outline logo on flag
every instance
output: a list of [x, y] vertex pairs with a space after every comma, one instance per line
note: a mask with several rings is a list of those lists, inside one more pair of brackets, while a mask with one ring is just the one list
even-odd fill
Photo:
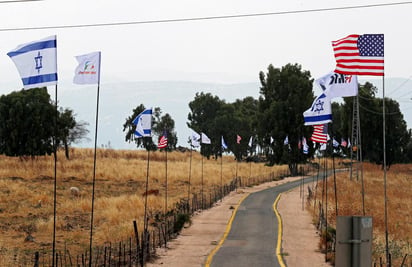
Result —
[[324, 124], [320, 125], [316, 125], [312, 126], [314, 127], [313, 135], [312, 133], [311, 139], [313, 142], [322, 143], [327, 143], [328, 137], [328, 133], [327, 135], [328, 130], [328, 126], [327, 124]]
[[237, 144], [241, 144], [240, 143], [242, 139], [241, 136], [237, 135]]
[[358, 81], [356, 75], [348, 75], [336, 73], [335, 72], [331, 72], [326, 75], [316, 80], [315, 83], [328, 95], [330, 99], [337, 97], [343, 97], [356, 96], [358, 93]]
[[152, 113], [152, 109], [150, 108], [151, 109], [146, 109], [135, 118], [132, 122], [136, 127], [135, 131], [134, 133], [136, 138], [149, 137], [151, 137], [151, 129]]
[[73, 81], [76, 84], [98, 84], [100, 81], [100, 68], [101, 52], [95, 52], [87, 54], [78, 56], [75, 56], [79, 64], [75, 70], [75, 75]]
[[166, 148], [168, 144], [167, 132], [165, 130], [162, 136], [161, 135], [158, 141], [158, 146], [156, 146], [160, 149]]
[[7, 54], [12, 60], [16, 66], [22, 80], [24, 88], [27, 89], [57, 84], [57, 47], [56, 36], [55, 35], [40, 40], [20, 45], [8, 53]]
[[344, 74], [359, 75], [384, 76], [384, 34], [367, 34], [361, 35], [353, 34], [338, 40], [332, 42], [334, 52], [337, 65], [335, 72]]
[[221, 143], [222, 149], [227, 149], [228, 147], [222, 135], [221, 139]]

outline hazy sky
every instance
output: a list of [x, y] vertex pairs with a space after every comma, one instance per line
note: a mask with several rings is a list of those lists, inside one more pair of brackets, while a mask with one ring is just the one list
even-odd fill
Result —
[[[57, 35], [59, 90], [71, 90], [74, 69], [77, 64], [74, 56], [94, 51], [102, 51], [102, 65], [101, 84], [122, 81], [169, 80], [180, 80], [235, 83], [257, 81], [259, 72], [266, 69], [269, 64], [280, 67], [288, 63], [298, 63], [311, 72], [313, 78], [317, 78], [334, 69], [335, 62], [330, 42], [354, 33], [383, 33], [385, 37], [385, 77], [402, 77], [407, 81], [412, 75], [410, 64], [412, 60], [410, 26], [412, 22], [412, 4], [336, 10], [210, 20], [154, 23], [114, 26], [3, 31], [7, 29], [52, 26], [153, 21], [173, 19], [278, 12], [297, 11], [391, 3], [387, 1], [329, 1], [315, 0], [311, 1], [235, 0], [210, 0], [206, 1], [190, 0], [159, 0], [145, 1], [127, 0], [117, 1], [107, 0], [71, 1], [57, 0], [46, 0], [37, 2], [15, 3], [0, 3], [0, 95], [22, 87], [20, 78], [14, 64], [5, 54], [18, 45], [53, 35]], [[401, 83], [398, 88], [386, 88], [389, 97], [400, 97], [411, 101], [412, 90]], [[395, 89], [397, 95], [389, 95]], [[129, 111], [134, 107], [126, 107]]]

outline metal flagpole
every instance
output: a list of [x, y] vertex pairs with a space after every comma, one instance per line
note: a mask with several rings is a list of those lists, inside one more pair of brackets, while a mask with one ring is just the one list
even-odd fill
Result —
[[221, 203], [223, 200], [223, 147], [221, 147], [221, 176], [220, 179], [221, 177], [220, 181], [221, 193]]
[[191, 187], [191, 177], [192, 161], [192, 156], [193, 148], [192, 150], [192, 145], [191, 143], [190, 152], [190, 160], [189, 169], [188, 186], [188, 202], [190, 205], [190, 201]]
[[147, 149], [147, 167], [146, 180], [145, 191], [144, 210], [144, 230], [143, 236], [144, 240], [142, 242], [142, 260], [144, 263], [144, 259], [145, 255], [144, 256], [145, 251], [145, 247], [147, 244], [147, 226], [148, 228], [147, 221], [147, 213], [148, 187], [149, 175], [150, 157], [150, 151], [151, 150]]
[[203, 164], [204, 166], [203, 160], [204, 162], [203, 157], [203, 156], [200, 152], [201, 156], [201, 160], [202, 158], [201, 164], [202, 168], [201, 179], [201, 201], [202, 209], [204, 209], [204, 198], [203, 193], [204, 195], [203, 188], [203, 175], [204, 177], [203, 168]]
[[385, 231], [385, 243], [386, 261], [386, 265], [390, 267], [389, 256], [388, 231], [387, 200], [387, 183], [386, 156], [386, 131], [385, 114], [386, 116], [385, 107], [385, 86], [384, 77], [383, 75], [382, 82], [383, 88], [382, 92], [383, 96], [382, 102], [383, 110], [383, 158], [384, 180], [384, 209]]
[[57, 87], [57, 83], [55, 86], [55, 111], [54, 132], [53, 146], [54, 152], [54, 199], [53, 210], [54, 208], [53, 217], [53, 230], [52, 251], [52, 267], [56, 266], [55, 265], [55, 255], [56, 247], [55, 249], [56, 241], [56, 220], [57, 198], [57, 147], [57, 122], [58, 112], [57, 91], [58, 93]]
[[168, 206], [168, 159], [167, 154], [168, 154], [167, 150], [167, 146], [166, 145], [165, 152], [165, 219], [166, 217]]
[[[93, 171], [92, 192], [92, 201], [91, 212], [90, 233], [90, 239], [89, 250], [90, 252], [89, 267], [93, 266], [92, 265], [92, 254], [93, 234], [94, 216], [94, 212], [95, 192], [96, 168], [97, 147], [97, 143], [98, 123], [99, 101], [100, 83], [100, 78], [99, 80], [97, 90], [96, 110], [95, 129], [95, 134], [94, 139], [95, 137], [94, 148], [94, 154]], [[99, 66], [100, 68], [100, 64], [99, 62]], [[99, 59], [100, 61], [100, 56]], [[100, 69], [99, 72], [100, 74]]]

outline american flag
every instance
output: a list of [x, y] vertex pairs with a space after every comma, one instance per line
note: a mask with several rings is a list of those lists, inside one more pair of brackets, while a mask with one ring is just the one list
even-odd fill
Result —
[[320, 125], [314, 125], [314, 131], [311, 137], [311, 139], [313, 142], [322, 143], [327, 143], [327, 139], [328, 133], [327, 135], [328, 129], [328, 128], [327, 124], [324, 124]]
[[361, 75], [384, 76], [384, 34], [370, 34], [358, 35], [354, 34], [332, 42], [334, 52], [337, 65], [335, 72], [343, 74], [354, 75]]
[[162, 136], [159, 139], [158, 144], [158, 148], [161, 149], [166, 148], [168, 144], [168, 141], [167, 134], [165, 131]]
[[237, 135], [237, 144], [241, 144], [240, 143], [242, 139], [241, 136]]

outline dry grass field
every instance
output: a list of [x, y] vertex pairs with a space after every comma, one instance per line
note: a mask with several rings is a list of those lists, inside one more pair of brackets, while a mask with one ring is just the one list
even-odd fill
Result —
[[[374, 164], [364, 163], [363, 168], [364, 173], [363, 177], [364, 183], [364, 204], [365, 214], [363, 214], [362, 197], [362, 189], [361, 176], [360, 171], [358, 177], [354, 172], [351, 181], [349, 172], [344, 172], [336, 173], [336, 180], [338, 207], [338, 215], [346, 216], [361, 215], [372, 216], [373, 220], [373, 252], [374, 262], [378, 263], [381, 256], [385, 261], [385, 246], [384, 193], [384, 176], [382, 168]], [[406, 254], [412, 255], [412, 200], [411, 196], [412, 180], [412, 164], [404, 165], [393, 165], [387, 173], [388, 224], [389, 244], [389, 248], [392, 258], [393, 266], [400, 266], [402, 259]], [[328, 222], [334, 227], [336, 227], [336, 222], [335, 193], [333, 179], [332, 175], [328, 181]], [[322, 189], [324, 185], [320, 183], [317, 188], [317, 200], [322, 199]], [[318, 217], [318, 211], [314, 212], [313, 201], [310, 205], [315, 217]], [[409, 258], [408, 262], [412, 262], [412, 259]]]
[[[0, 156], [0, 266], [9, 266], [10, 262], [19, 262], [19, 257], [31, 257], [35, 251], [50, 251], [52, 247], [53, 219], [54, 158], [49, 156], [26, 160]], [[124, 240], [134, 235], [132, 221], [137, 220], [139, 229], [143, 229], [144, 199], [145, 184], [147, 173], [147, 152], [140, 150], [122, 150], [99, 149], [97, 155], [94, 216], [94, 245], [102, 245], [106, 242], [115, 242]], [[56, 232], [56, 250], [69, 250], [71, 254], [82, 253], [88, 249], [89, 243], [93, 165], [93, 149], [72, 149], [70, 160], [65, 159], [63, 152], [58, 154], [57, 173], [57, 209]], [[191, 192], [200, 192], [203, 166], [203, 184], [205, 194], [220, 185], [229, 183], [237, 174], [245, 180], [252, 176], [267, 175], [286, 171], [285, 167], [268, 167], [261, 163], [236, 163], [233, 156], [224, 156], [222, 165], [220, 159], [202, 159], [198, 152], [193, 152], [191, 168]], [[190, 152], [173, 152], [168, 154], [167, 172], [168, 186], [168, 209], [172, 209], [179, 200], [188, 196], [188, 182], [190, 163]], [[149, 168], [149, 190], [159, 190], [159, 196], [148, 196], [148, 213], [161, 212], [165, 210], [165, 188], [166, 166], [164, 152], [151, 152]], [[81, 191], [77, 197], [70, 192], [70, 187], [78, 187]]]

